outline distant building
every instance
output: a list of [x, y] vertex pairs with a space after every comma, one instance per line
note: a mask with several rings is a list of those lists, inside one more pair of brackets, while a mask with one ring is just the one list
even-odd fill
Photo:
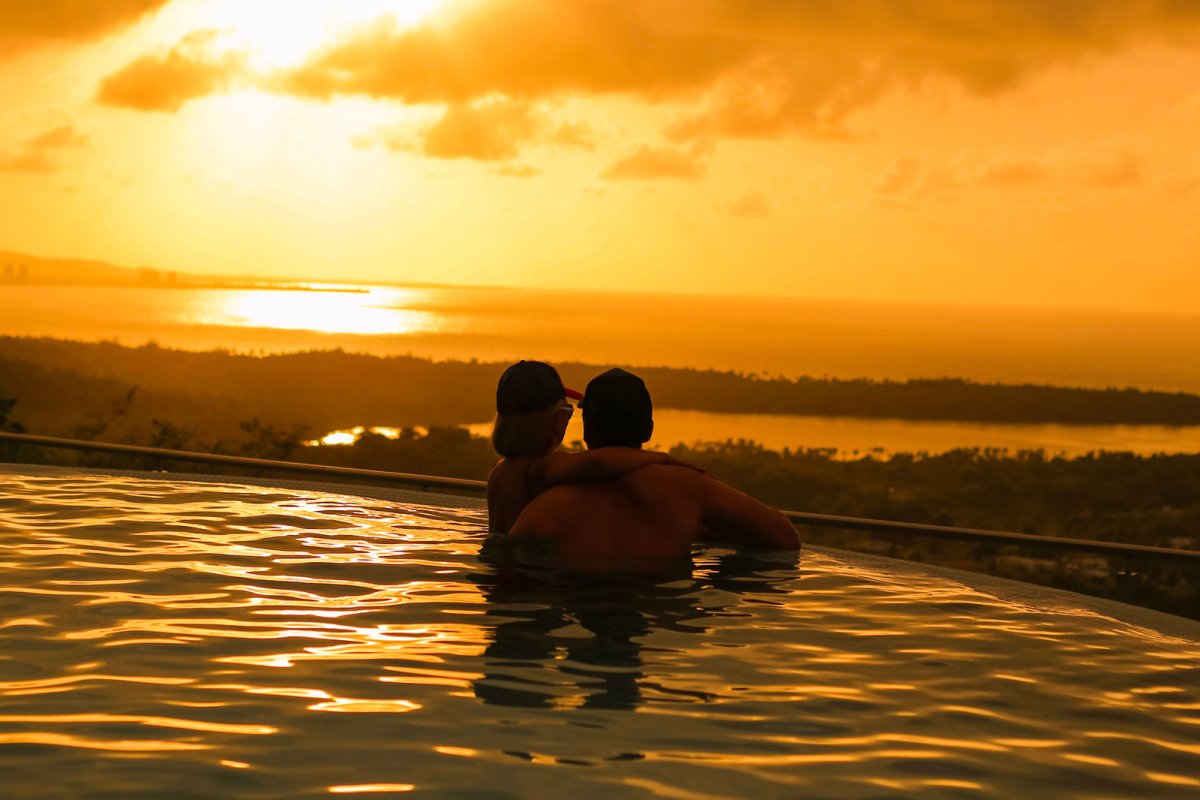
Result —
[[2, 277], [0, 277], [0, 281], [7, 283], [27, 282], [29, 273], [28, 265], [16, 263], [6, 263], [3, 267]]

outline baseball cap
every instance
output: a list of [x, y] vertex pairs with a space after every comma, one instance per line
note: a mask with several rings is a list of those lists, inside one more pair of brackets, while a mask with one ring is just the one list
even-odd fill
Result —
[[564, 387], [560, 377], [556, 370], [548, 364], [538, 361], [521, 360], [507, 368], [499, 379], [496, 395], [496, 406], [499, 414], [527, 414], [547, 408], [566, 397], [576, 400], [584, 398], [580, 392]]
[[625, 370], [615, 368], [598, 375], [588, 383], [584, 400], [582, 404], [585, 419], [606, 426], [627, 426], [640, 429], [652, 418], [652, 402], [644, 381], [639, 377]]

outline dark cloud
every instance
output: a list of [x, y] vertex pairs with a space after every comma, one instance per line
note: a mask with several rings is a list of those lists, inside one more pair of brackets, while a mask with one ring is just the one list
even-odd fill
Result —
[[704, 169], [702, 158], [704, 153], [698, 148], [682, 149], [644, 145], [631, 154], [619, 160], [606, 169], [600, 176], [606, 179], [623, 179], [648, 180], [668, 178], [683, 179], [696, 179], [702, 176]]
[[166, 5], [171, 0], [4, 0], [0, 5], [0, 60], [18, 51], [46, 43], [68, 41], [83, 41], [99, 37], [114, 30], [128, 25]]
[[13, 152], [6, 154], [0, 154], [0, 172], [51, 173], [56, 171], [60, 168], [63, 155], [68, 151], [86, 146], [89, 139], [70, 124], [63, 124], [51, 128], [27, 140]]
[[248, 75], [244, 54], [232, 52], [216, 53], [212, 45], [221, 32], [207, 29], [192, 32], [166, 53], [145, 55], [105, 78], [100, 85], [96, 99], [101, 103], [144, 111], [175, 112], [188, 101], [227, 90]]

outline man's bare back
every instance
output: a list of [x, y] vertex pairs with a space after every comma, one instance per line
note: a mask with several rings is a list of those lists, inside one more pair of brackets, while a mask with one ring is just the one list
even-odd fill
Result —
[[599, 483], [555, 487], [538, 496], [525, 509], [510, 531], [514, 546], [538, 554], [553, 562], [599, 567], [661, 563], [688, 557], [694, 541], [717, 540], [744, 547], [768, 550], [799, 549], [800, 539], [793, 525], [781, 514], [703, 472], [680, 466], [648, 465], [615, 479]]

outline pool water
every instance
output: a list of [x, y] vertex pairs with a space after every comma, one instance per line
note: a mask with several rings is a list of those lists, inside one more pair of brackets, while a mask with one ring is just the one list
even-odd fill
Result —
[[897, 568], [830, 551], [805, 552], [799, 564], [712, 549], [696, 552], [693, 571], [656, 579], [587, 578], [524, 572], [480, 560], [485, 515], [471, 499], [398, 503], [319, 491], [87, 474], [0, 474], [0, 797], [298, 798], [337, 795], [458, 798], [613, 797], [707, 800], [714, 798], [1179, 798], [1200, 797], [1200, 643], [1086, 609], [1024, 603], [918, 568]]

